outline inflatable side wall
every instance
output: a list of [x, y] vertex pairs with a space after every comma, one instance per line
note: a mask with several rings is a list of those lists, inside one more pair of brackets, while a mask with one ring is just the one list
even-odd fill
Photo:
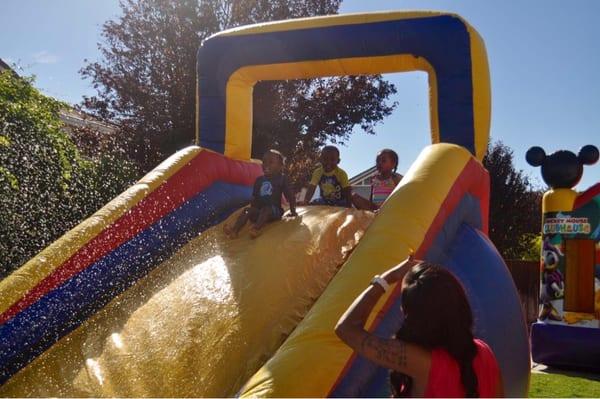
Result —
[[50, 246], [0, 283], [0, 384], [80, 324], [87, 318], [169, 256], [178, 248], [200, 232], [224, 218], [249, 200], [254, 179], [262, 173], [260, 165], [254, 162], [232, 161], [212, 151], [191, 147], [172, 156], [133, 186]]

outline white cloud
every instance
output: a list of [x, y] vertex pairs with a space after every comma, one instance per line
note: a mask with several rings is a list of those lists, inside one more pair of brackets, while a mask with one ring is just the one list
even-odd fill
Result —
[[34, 60], [34, 62], [42, 64], [53, 64], [58, 62], [60, 58], [56, 55], [49, 52], [45, 50], [32, 54], [32, 56]]

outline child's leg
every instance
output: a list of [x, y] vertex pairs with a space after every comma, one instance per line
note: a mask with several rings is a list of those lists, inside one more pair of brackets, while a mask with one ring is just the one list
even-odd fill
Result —
[[258, 236], [260, 231], [264, 225], [271, 221], [275, 219], [274, 211], [273, 206], [265, 206], [260, 209], [257, 220], [253, 225], [250, 231], [251, 238], [254, 238]]
[[257, 208], [249, 207], [244, 209], [237, 219], [233, 226], [224, 225], [224, 230], [225, 234], [232, 238], [236, 237], [243, 226], [247, 223], [249, 219], [255, 217], [258, 212]]

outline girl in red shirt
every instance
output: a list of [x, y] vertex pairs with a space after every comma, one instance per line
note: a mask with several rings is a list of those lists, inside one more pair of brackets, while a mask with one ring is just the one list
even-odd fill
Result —
[[[392, 391], [395, 396], [443, 397], [503, 397], [501, 374], [495, 357], [489, 346], [482, 341], [474, 338], [472, 331], [473, 317], [462, 285], [452, 274], [441, 267], [428, 263], [414, 260], [411, 256], [404, 262], [380, 276], [375, 276], [371, 284], [354, 302], [341, 318], [336, 327], [336, 334], [348, 345], [357, 352], [375, 363], [392, 371], [390, 377]], [[364, 329], [364, 324], [381, 295], [389, 289], [390, 285], [402, 280], [401, 304], [404, 315], [404, 323], [394, 338], [386, 339], [373, 335]]]

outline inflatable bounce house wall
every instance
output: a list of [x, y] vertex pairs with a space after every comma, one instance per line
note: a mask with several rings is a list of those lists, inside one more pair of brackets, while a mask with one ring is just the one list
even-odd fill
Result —
[[590, 165], [598, 161], [599, 153], [595, 146], [589, 145], [583, 147], [577, 155], [569, 151], [558, 151], [548, 156], [541, 147], [533, 147], [527, 153], [527, 161], [534, 166], [541, 166], [543, 179], [552, 188], [543, 196], [542, 213], [542, 236], [540, 306], [539, 321], [532, 326], [531, 336], [533, 361], [544, 364], [600, 370], [600, 182], [579, 195], [573, 188], [579, 181], [583, 172], [583, 165]]
[[[476, 335], [487, 341], [498, 356], [507, 395], [523, 396], [527, 394], [530, 364], [527, 331], [515, 287], [502, 259], [488, 238], [489, 176], [480, 161], [487, 147], [490, 111], [489, 73], [484, 44], [477, 32], [457, 15], [434, 12], [391, 12], [329, 16], [277, 22], [236, 28], [206, 39], [198, 51], [197, 145], [180, 151], [0, 283], [0, 395], [5, 396], [262, 396], [266, 397], [389, 396], [388, 372], [356, 356], [333, 333], [337, 319], [374, 276], [403, 260], [413, 248], [418, 257], [444, 264], [464, 285], [474, 313]], [[398, 72], [422, 70], [429, 73], [432, 145], [424, 149], [378, 214], [334, 207], [309, 207], [298, 210], [300, 217], [268, 225], [258, 239], [225, 239], [219, 224], [250, 200], [252, 181], [261, 174], [260, 164], [250, 159], [252, 136], [252, 87], [257, 81], [341, 75]], [[366, 327], [390, 337], [402, 324], [398, 286], [379, 302]]]

